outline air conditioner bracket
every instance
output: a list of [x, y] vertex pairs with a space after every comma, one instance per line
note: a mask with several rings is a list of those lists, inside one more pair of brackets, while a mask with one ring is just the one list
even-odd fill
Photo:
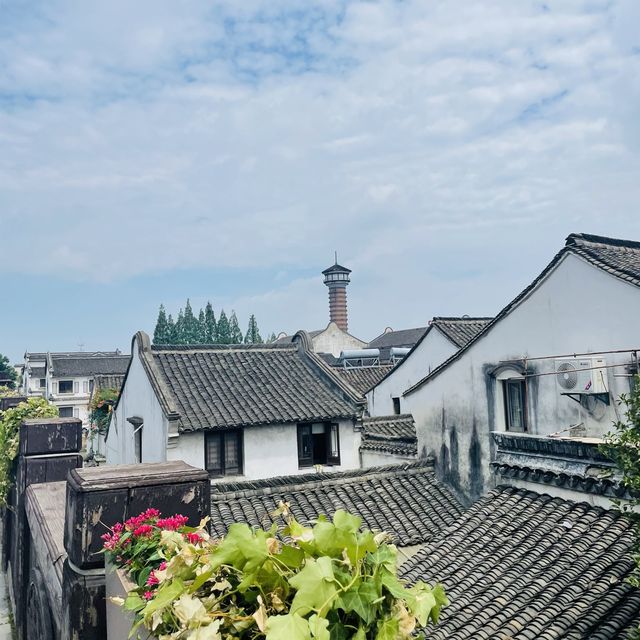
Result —
[[595, 397], [598, 400], [609, 406], [610, 404], [610, 393], [582, 393], [564, 392], [560, 395], [566, 396], [580, 404], [582, 403], [582, 398], [585, 396]]

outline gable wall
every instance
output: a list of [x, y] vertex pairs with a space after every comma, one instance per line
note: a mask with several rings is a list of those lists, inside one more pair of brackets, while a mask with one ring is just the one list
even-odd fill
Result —
[[424, 377], [434, 368], [456, 352], [457, 348], [436, 327], [432, 327], [424, 339], [412, 353], [409, 357], [396, 367], [391, 374], [366, 395], [368, 411], [371, 416], [393, 415], [393, 397], [400, 397], [401, 413], [411, 413], [411, 397], [402, 397], [403, 392]]
[[[640, 347], [640, 333], [637, 320], [640, 315], [640, 289], [616, 279], [570, 253], [530, 296], [435, 378], [407, 396], [416, 423], [419, 455], [436, 455], [438, 473], [467, 497], [476, 498], [491, 487], [490, 460], [490, 431], [504, 429], [504, 412], [501, 386], [489, 372], [503, 360], [524, 356], [539, 356]], [[610, 430], [612, 421], [616, 419], [616, 406], [611, 406], [597, 420], [571, 399], [561, 396], [554, 375], [528, 378], [529, 406], [529, 433], [550, 434], [566, 429], [573, 424], [584, 422], [589, 435], [601, 436]], [[614, 373], [625, 374], [623, 369], [609, 369], [608, 382], [614, 397], [629, 390], [629, 378], [614, 377]], [[531, 361], [528, 367], [538, 373], [554, 371], [554, 360]], [[629, 354], [603, 355], [608, 364], [629, 362]]]
[[107, 464], [135, 464], [134, 435], [134, 428], [126, 419], [133, 416], [138, 416], [144, 419], [142, 442], [142, 462], [166, 462], [167, 421], [142, 364], [140, 360], [137, 343], [134, 342], [131, 366], [122, 391], [120, 400], [111, 420], [106, 445]]
[[314, 353], [330, 353], [335, 357], [339, 357], [342, 350], [359, 349], [366, 347], [366, 343], [343, 331], [335, 324], [335, 323], [331, 322], [326, 329], [312, 339]]

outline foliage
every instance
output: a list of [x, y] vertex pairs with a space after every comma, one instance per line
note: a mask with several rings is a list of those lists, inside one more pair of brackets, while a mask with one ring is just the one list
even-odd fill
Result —
[[[153, 343], [158, 345], [165, 344], [183, 345], [188, 344], [242, 344], [243, 337], [235, 311], [228, 316], [222, 309], [217, 322], [213, 308], [209, 301], [196, 315], [188, 298], [184, 310], [180, 309], [175, 322], [171, 314], [167, 315], [164, 305], [160, 305], [158, 316], [154, 330]], [[247, 332], [243, 341], [249, 344], [264, 342], [259, 332], [255, 315], [251, 314]]]
[[31, 418], [49, 418], [58, 416], [58, 409], [43, 398], [30, 398], [14, 407], [0, 413], [0, 506], [5, 506], [9, 491], [15, 479], [13, 462], [17, 455], [19, 443], [19, 427], [23, 420]]
[[241, 344], [243, 339], [242, 334], [235, 311], [233, 309], [229, 319], [230, 335], [230, 344]]
[[416, 629], [438, 620], [440, 609], [448, 603], [442, 587], [421, 583], [407, 588], [397, 577], [397, 549], [387, 542], [387, 536], [360, 529], [361, 519], [340, 510], [335, 513], [332, 522], [321, 516], [312, 527], [305, 527], [290, 516], [287, 505], [282, 502], [276, 514], [284, 517], [286, 525], [280, 532], [275, 524], [268, 530], [253, 530], [246, 524], [233, 524], [224, 540], [210, 540], [203, 521], [196, 530], [185, 527], [186, 519], [179, 516], [162, 520], [153, 508], [117, 527], [103, 537], [106, 555], [120, 567], [127, 568], [137, 585], [120, 604], [135, 614], [136, 622], [132, 635], [141, 624], [162, 640], [220, 640], [233, 638], [257, 640], [404, 640], [412, 637]]
[[268, 343], [274, 343], [277, 339], [277, 337], [275, 333], [273, 331], [268, 337], [266, 341]]
[[9, 358], [0, 353], [0, 385], [8, 387], [12, 389], [15, 388], [15, 385], [17, 377], [17, 373], [14, 367], [10, 363]]
[[249, 321], [247, 332], [244, 340], [245, 344], [262, 344], [263, 340], [260, 334], [255, 316], [256, 315], [251, 314]]
[[117, 401], [119, 394], [118, 389], [109, 388], [99, 390], [94, 393], [89, 406], [89, 415], [90, 423], [100, 435], [106, 433], [109, 423], [113, 407]]
[[220, 314], [217, 324], [217, 342], [220, 344], [231, 344], [231, 330], [227, 316], [223, 308]]
[[159, 310], [156, 326], [154, 331], [153, 340], [154, 344], [170, 344], [170, 336], [169, 325], [164, 307], [161, 303]]
[[17, 390], [13, 388], [9, 388], [8, 386], [0, 386], [0, 398], [7, 397], [18, 397], [20, 394]]

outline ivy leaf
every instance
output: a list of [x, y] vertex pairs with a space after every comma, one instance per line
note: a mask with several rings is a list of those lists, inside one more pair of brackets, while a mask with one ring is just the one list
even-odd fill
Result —
[[352, 638], [352, 640], [366, 640], [366, 635], [365, 631], [363, 627], [359, 627], [356, 633]]
[[145, 602], [135, 591], [131, 591], [127, 596], [123, 604], [123, 609], [130, 611], [136, 611], [140, 610], [145, 607]]
[[309, 627], [313, 638], [319, 640], [330, 640], [330, 633], [328, 629], [329, 622], [326, 618], [313, 614], [308, 620]]
[[352, 588], [341, 594], [337, 605], [347, 613], [353, 611], [367, 624], [371, 623], [374, 618], [374, 612], [373, 603], [379, 596], [378, 592], [374, 585], [370, 582], [362, 582], [356, 587]]
[[[407, 590], [408, 594], [406, 601], [410, 611], [416, 618], [421, 626], [425, 626], [431, 616], [432, 612], [437, 605], [436, 599], [430, 587], [426, 584], [422, 582]], [[435, 613], [436, 619], [439, 612], [439, 606], [438, 611]], [[441, 595], [444, 596], [444, 590]]]
[[249, 526], [243, 523], [235, 523], [230, 526], [226, 537], [209, 558], [210, 566], [214, 571], [224, 564], [228, 564], [250, 573], [258, 569], [268, 557], [265, 535], [259, 537], [253, 533]]
[[274, 616], [268, 618], [266, 630], [266, 640], [311, 640], [309, 625], [307, 621], [296, 613], [290, 614]]
[[177, 579], [170, 583], [167, 583], [159, 588], [153, 599], [148, 602], [142, 613], [145, 618], [157, 611], [165, 607], [178, 598], [186, 591], [182, 580]]
[[408, 596], [408, 591], [395, 575], [388, 572], [384, 572], [381, 577], [381, 583], [391, 595], [397, 598], [404, 599]]
[[275, 556], [277, 559], [291, 569], [296, 569], [300, 567], [304, 559], [304, 552], [298, 548], [290, 546], [283, 546], [280, 553]]
[[356, 533], [359, 529], [362, 523], [362, 518], [352, 515], [341, 509], [338, 509], [333, 516], [333, 523], [338, 530], [350, 533]]
[[399, 636], [399, 620], [396, 618], [386, 618], [381, 621], [378, 624], [377, 632], [375, 636], [376, 640], [396, 640]]
[[295, 575], [289, 579], [290, 585], [294, 587], [296, 591], [290, 610], [305, 616], [311, 610], [326, 609], [330, 606], [337, 593], [336, 585], [332, 582], [334, 578], [333, 568], [331, 558], [324, 556], [317, 559], [309, 558], [303, 568]]

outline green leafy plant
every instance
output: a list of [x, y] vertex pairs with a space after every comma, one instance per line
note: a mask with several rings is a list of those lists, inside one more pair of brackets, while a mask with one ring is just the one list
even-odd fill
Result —
[[113, 407], [117, 401], [119, 394], [118, 389], [106, 388], [95, 392], [91, 400], [89, 407], [89, 416], [90, 422], [94, 430], [101, 434], [106, 433], [110, 419]]
[[19, 427], [23, 420], [31, 418], [49, 418], [58, 416], [58, 409], [43, 398], [30, 398], [16, 406], [0, 413], [0, 506], [5, 506], [7, 502], [7, 496], [15, 480], [14, 461], [18, 453], [19, 441]]
[[117, 566], [128, 570], [137, 585], [120, 604], [136, 615], [131, 635], [142, 625], [161, 640], [224, 640], [232, 638], [258, 640], [404, 640], [414, 636], [416, 630], [438, 620], [440, 609], [448, 603], [442, 586], [431, 587], [424, 582], [408, 587], [397, 578], [397, 551], [385, 534], [360, 529], [361, 519], [339, 509], [331, 521], [322, 516], [310, 527], [303, 526], [290, 515], [287, 504], [281, 503], [276, 515], [282, 516], [285, 525], [280, 530], [275, 523], [269, 530], [253, 529], [242, 523], [233, 524], [223, 540], [210, 540], [203, 521], [198, 528], [188, 528], [182, 516], [162, 519], [154, 509], [115, 527], [103, 537], [106, 555]]

